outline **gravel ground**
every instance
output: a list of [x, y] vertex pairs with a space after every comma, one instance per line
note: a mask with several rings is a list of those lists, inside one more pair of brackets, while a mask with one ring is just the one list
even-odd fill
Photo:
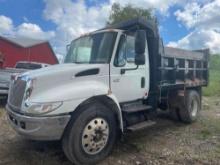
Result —
[[[156, 125], [145, 130], [127, 135], [124, 139], [125, 140], [117, 142], [111, 155], [98, 165], [140, 165], [144, 164], [149, 165], [153, 164], [154, 165], [164, 164], [168, 165], [177, 164], [216, 164], [216, 165], [220, 164], [220, 98], [215, 97], [203, 98], [203, 111], [201, 112], [201, 116], [197, 122], [190, 125], [187, 125], [172, 121], [166, 115], [162, 115], [159, 117]], [[66, 158], [62, 151], [61, 146], [59, 141], [55, 142], [40, 142], [27, 140], [16, 134], [7, 123], [6, 116], [3, 108], [0, 108], [0, 164], [20, 165], [70, 165], [69, 161]]]

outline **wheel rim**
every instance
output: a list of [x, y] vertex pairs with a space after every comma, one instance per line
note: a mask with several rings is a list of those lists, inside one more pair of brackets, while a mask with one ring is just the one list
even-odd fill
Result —
[[197, 100], [195, 99], [197, 98], [194, 98], [191, 103], [191, 113], [193, 117], [196, 117], [198, 110], [198, 106], [199, 108]]
[[109, 137], [109, 126], [105, 119], [101, 118], [96, 118], [92, 120], [91, 120], [86, 126], [83, 131], [82, 138], [82, 146], [84, 151], [88, 154], [93, 155], [98, 153], [103, 150], [103, 149], [106, 145]]

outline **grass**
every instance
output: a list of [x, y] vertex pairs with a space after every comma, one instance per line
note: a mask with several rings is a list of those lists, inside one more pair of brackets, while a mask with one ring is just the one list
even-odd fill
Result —
[[215, 54], [217, 55], [212, 55], [210, 58], [210, 69], [220, 70], [220, 54]]
[[211, 135], [212, 137], [212, 132], [211, 131], [207, 129], [204, 129], [200, 131], [199, 138], [201, 138], [203, 140], [208, 139]]
[[205, 140], [213, 137], [214, 136], [219, 136], [220, 128], [220, 120], [218, 119], [203, 118], [203, 119], [199, 121], [199, 122], [202, 127], [202, 128], [198, 133], [196, 136], [197, 138], [201, 140]]
[[206, 96], [220, 96], [220, 70], [210, 70], [209, 85], [209, 86], [203, 89], [203, 95]]
[[210, 69], [209, 86], [206, 88], [204, 88], [204, 93], [203, 91], [204, 96], [220, 96], [220, 54], [215, 54], [217, 55], [212, 55], [210, 58]]
[[[219, 159], [220, 157], [220, 145], [218, 141], [219, 141], [220, 124], [220, 120], [218, 119], [214, 119], [210, 118], [208, 119], [204, 119], [201, 121], [200, 122], [201, 128], [197, 133], [195, 137], [197, 139], [201, 141], [202, 143], [200, 144], [207, 144], [207, 146], [205, 147], [199, 148], [202, 149], [206, 151], [201, 154], [205, 156], [205, 159]], [[210, 148], [212, 149], [207, 149]]]

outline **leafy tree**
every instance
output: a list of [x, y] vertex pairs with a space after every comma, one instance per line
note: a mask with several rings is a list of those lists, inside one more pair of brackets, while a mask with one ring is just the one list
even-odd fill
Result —
[[150, 9], [146, 9], [142, 8], [134, 7], [130, 4], [127, 5], [123, 7], [118, 3], [114, 3], [112, 6], [111, 11], [107, 24], [114, 24], [123, 21], [129, 20], [129, 19], [141, 17], [146, 19], [153, 18], [152, 14], [152, 10]]

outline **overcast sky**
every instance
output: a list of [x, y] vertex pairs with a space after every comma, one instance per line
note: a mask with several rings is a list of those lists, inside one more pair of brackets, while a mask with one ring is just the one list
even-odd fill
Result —
[[[49, 40], [58, 56], [65, 54], [65, 45], [69, 43], [74, 38], [86, 32], [95, 30], [104, 26], [108, 18], [111, 6], [116, 0], [37, 0], [0, 0], [0, 35], [9, 36], [15, 36], [17, 35], [30, 37], [38, 39], [44, 39]], [[220, 52], [220, 0], [117, 0], [122, 5], [129, 3], [135, 6], [146, 8], [153, 8], [155, 13], [159, 19], [161, 36], [164, 40], [165, 44], [170, 46], [191, 49], [211, 48], [212, 52], [215, 53]]]

